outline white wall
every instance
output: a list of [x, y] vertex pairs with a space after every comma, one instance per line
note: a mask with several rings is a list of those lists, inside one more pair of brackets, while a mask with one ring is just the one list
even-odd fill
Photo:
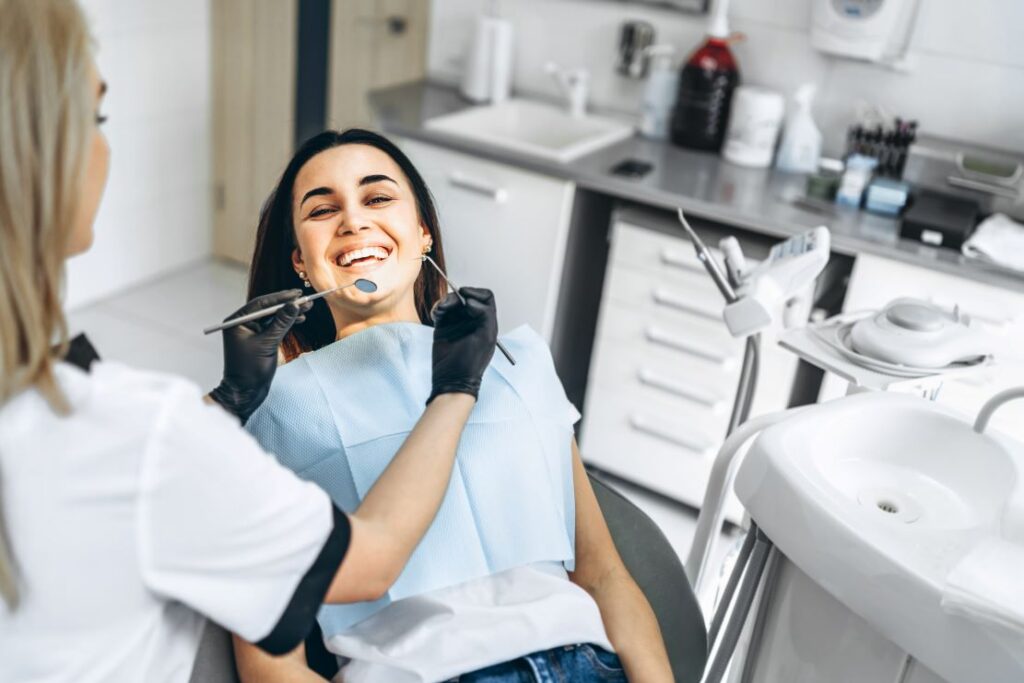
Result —
[[[733, 0], [730, 10], [731, 28], [745, 33], [748, 39], [735, 47], [744, 83], [768, 85], [790, 94], [801, 82], [814, 81], [820, 86], [815, 115], [826, 136], [826, 148], [833, 153], [841, 151], [845, 130], [855, 113], [858, 100], [879, 104], [895, 115], [920, 120], [923, 131], [1003, 148], [1024, 149], [1024, 2], [1017, 0], [923, 0], [911, 42], [910, 73], [901, 73], [872, 65], [825, 56], [811, 47], [809, 33], [811, 0]], [[541, 70], [545, 61], [553, 60], [567, 66], [587, 66], [593, 72], [592, 102], [600, 107], [636, 112], [642, 85], [619, 76], [614, 70], [618, 26], [624, 19], [645, 19], [655, 25], [659, 42], [673, 42], [682, 59], [700, 43], [706, 19], [691, 15], [600, 0], [499, 0], [500, 13], [514, 22], [517, 33], [515, 88], [521, 92], [556, 94], [554, 83]], [[455, 82], [476, 15], [486, 4], [481, 0], [433, 0], [428, 70], [433, 79]]]
[[69, 261], [67, 306], [74, 308], [211, 255], [212, 234], [210, 177], [211, 157], [210, 19], [209, 0], [82, 0], [99, 47], [97, 59], [102, 76], [110, 86], [103, 112], [110, 117], [104, 128], [112, 149], [110, 177], [95, 227], [95, 242], [91, 251]]

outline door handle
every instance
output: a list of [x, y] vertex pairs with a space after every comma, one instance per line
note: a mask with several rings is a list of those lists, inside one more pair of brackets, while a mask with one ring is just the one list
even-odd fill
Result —
[[498, 187], [492, 184], [473, 178], [468, 177], [457, 171], [450, 173], [448, 180], [450, 184], [454, 187], [485, 196], [497, 203], [503, 203], [507, 201], [508, 197], [508, 191], [504, 188]]

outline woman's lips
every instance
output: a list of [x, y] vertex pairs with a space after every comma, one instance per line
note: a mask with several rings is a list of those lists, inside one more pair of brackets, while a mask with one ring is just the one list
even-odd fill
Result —
[[337, 261], [334, 262], [335, 267], [347, 273], [363, 273], [375, 270], [392, 259], [393, 251], [386, 258], [382, 259], [373, 257], [365, 258], [356, 262], [343, 266]]

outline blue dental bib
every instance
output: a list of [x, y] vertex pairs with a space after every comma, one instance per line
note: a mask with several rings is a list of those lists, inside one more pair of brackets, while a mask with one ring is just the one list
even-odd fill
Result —
[[[566, 397], [544, 340], [525, 325], [501, 338], [518, 362], [514, 367], [497, 353], [484, 374], [479, 397], [461, 437], [450, 484], [437, 516], [395, 584], [379, 601], [322, 607], [318, 617], [326, 638], [340, 633], [395, 601], [535, 562], [556, 561], [574, 569], [575, 517], [571, 449], [572, 425], [580, 416]], [[245, 426], [283, 464], [327, 491], [338, 507], [352, 513], [397, 452], [423, 412], [431, 387], [432, 328], [412, 322], [376, 325], [279, 367], [268, 397]]]

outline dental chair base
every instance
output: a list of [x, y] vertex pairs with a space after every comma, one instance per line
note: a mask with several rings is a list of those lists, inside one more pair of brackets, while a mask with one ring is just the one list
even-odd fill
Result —
[[761, 604], [750, 635], [750, 643], [742, 676], [731, 679], [745, 683], [759, 681], [827, 681], [831, 683], [861, 683], [865, 681], [882, 681], [898, 683], [947, 683], [944, 679], [891, 642], [870, 624], [843, 605], [784, 556], [778, 553], [762, 593]]

